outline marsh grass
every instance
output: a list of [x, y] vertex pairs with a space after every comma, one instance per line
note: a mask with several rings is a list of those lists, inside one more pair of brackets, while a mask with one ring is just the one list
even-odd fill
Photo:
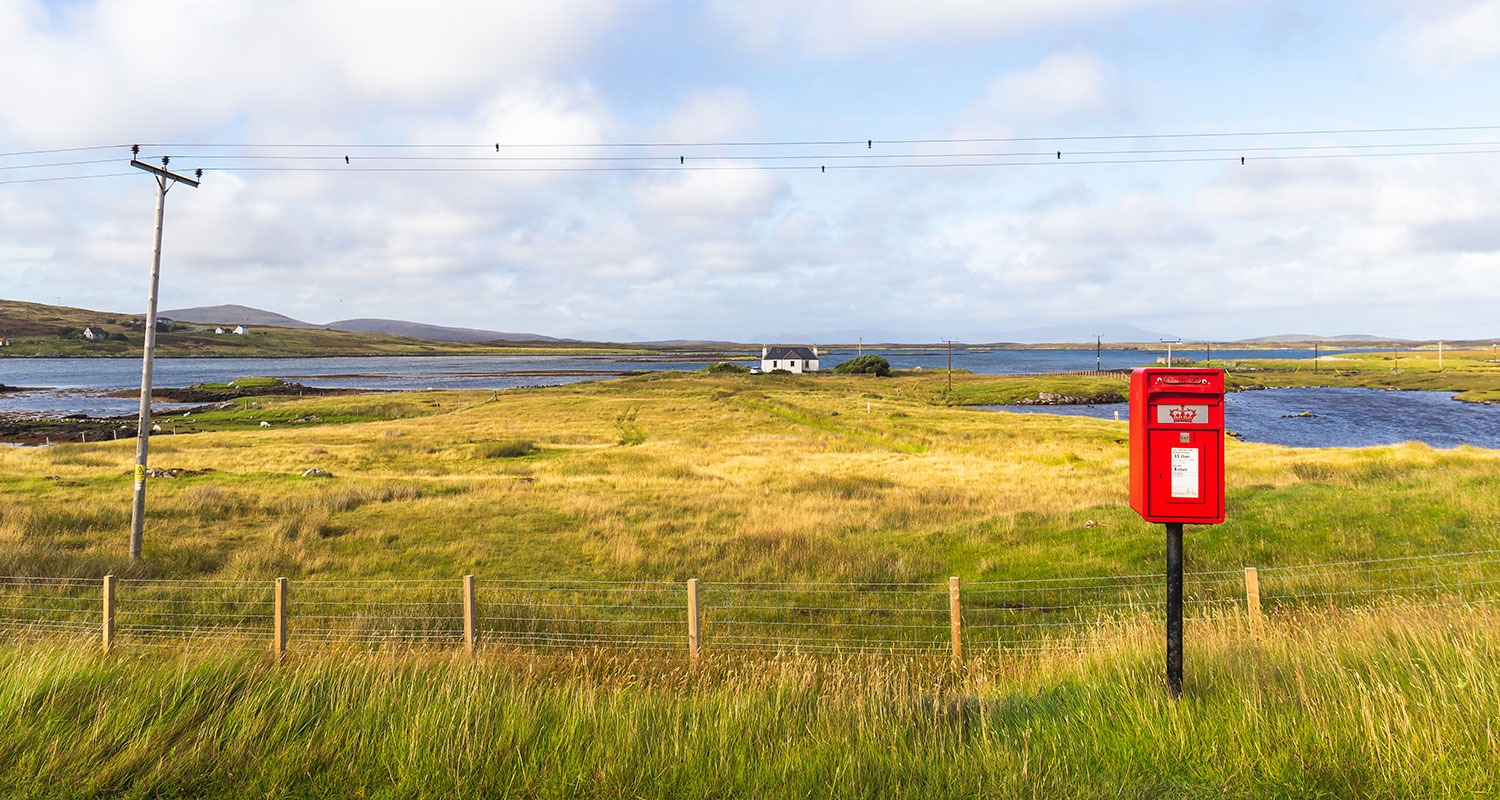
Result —
[[491, 459], [500, 458], [519, 458], [531, 455], [537, 452], [535, 444], [528, 440], [514, 439], [484, 443], [477, 446], [476, 451], [478, 457]]
[[[290, 425], [153, 439], [153, 465], [185, 472], [149, 483], [145, 561], [126, 560], [132, 450], [128, 442], [0, 450], [0, 575], [87, 579], [56, 593], [46, 619], [96, 631], [99, 575], [121, 577], [124, 648], [103, 659], [92, 640], [51, 639], [23, 626], [0, 635], [0, 794], [17, 797], [280, 796], [592, 796], [1431, 797], [1492, 795], [1500, 762], [1500, 647], [1490, 606], [1460, 606], [1500, 589], [1492, 557], [1336, 576], [1304, 565], [1500, 549], [1500, 453], [1416, 445], [1311, 451], [1228, 442], [1229, 522], [1189, 531], [1190, 613], [1186, 697], [1173, 703], [1162, 695], [1158, 586], [1133, 588], [1128, 577], [1162, 572], [1162, 534], [1127, 508], [1125, 426], [1098, 420], [998, 414], [946, 407], [945, 375], [860, 378], [678, 374], [526, 391], [270, 401], [248, 413], [352, 412], [379, 421], [320, 427]], [[296, 651], [278, 668], [264, 657], [269, 578], [292, 577]], [[457, 576], [478, 574], [486, 640], [479, 660], [457, 654]], [[682, 580], [704, 579], [707, 658], [695, 671], [682, 658]], [[941, 647], [946, 576], [964, 577], [967, 662], [954, 671]], [[1270, 625], [1252, 639], [1239, 612], [1242, 566], [1260, 566]], [[479, 444], [532, 441], [541, 452], [520, 458], [475, 458]], [[660, 586], [641, 598], [585, 592], [584, 580]], [[885, 608], [900, 605], [913, 628], [891, 633]], [[380, 579], [407, 587], [382, 594], [348, 583]], [[955, 375], [955, 385], [982, 390], [991, 378]], [[535, 580], [562, 595], [520, 591]], [[299, 478], [314, 465], [335, 477]], [[887, 652], [854, 654], [881, 639]]]
[[[692, 576], [714, 581], [944, 581], [949, 574], [973, 581], [1153, 572], [1161, 569], [1160, 531], [1139, 521], [1126, 503], [1127, 448], [1125, 426], [1102, 420], [980, 412], [942, 406], [943, 375], [866, 378], [666, 375], [507, 393], [440, 393], [283, 401], [302, 415], [314, 401], [331, 414], [342, 404], [378, 403], [397, 419], [359, 424], [218, 432], [153, 440], [153, 466], [183, 469], [182, 478], [149, 482], [145, 567], [132, 568], [122, 559], [129, 512], [130, 442], [0, 450], [0, 571], [12, 574], [148, 574], [166, 577], [249, 576], [255, 568], [300, 577], [454, 577], [467, 572], [493, 578], [681, 579]], [[1500, 530], [1500, 453], [1470, 448], [1440, 451], [1416, 444], [1356, 450], [1303, 450], [1230, 442], [1228, 448], [1229, 522], [1190, 530], [1187, 555], [1190, 572], [1493, 548]], [[538, 452], [518, 457], [483, 457], [488, 443], [533, 442]], [[301, 479], [309, 467], [325, 468], [334, 478]]]
[[1489, 609], [1464, 608], [1421, 612], [1357, 612], [1280, 622], [1252, 640], [1236, 622], [1189, 626], [1185, 696], [1174, 702], [1162, 691], [1158, 623], [1129, 623], [1108, 646], [1030, 653], [980, 652], [955, 670], [944, 657], [737, 655], [688, 667], [682, 654], [581, 648], [542, 653], [490, 646], [476, 658], [422, 649], [328, 651], [272, 665], [265, 653], [144, 648], [103, 657], [90, 648], [63, 642], [0, 645], [0, 752], [0, 793], [19, 798], [196, 796], [777, 797], [1489, 797], [1500, 777], [1495, 720], [1500, 707], [1500, 641]]

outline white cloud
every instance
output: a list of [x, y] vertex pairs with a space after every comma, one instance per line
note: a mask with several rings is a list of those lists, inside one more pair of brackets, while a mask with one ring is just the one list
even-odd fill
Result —
[[736, 226], [767, 214], [786, 186], [763, 170], [732, 161], [711, 161], [702, 164], [701, 168], [643, 182], [636, 191], [641, 211], [656, 224], [673, 229], [700, 227], [704, 225]]
[[722, 28], [748, 48], [761, 51], [791, 50], [811, 59], [838, 58], [890, 48], [956, 41], [977, 42], [1013, 37], [1053, 26], [1095, 24], [1129, 9], [1165, 5], [1167, 0], [1050, 0], [1046, 2], [1006, 2], [994, 0], [931, 0], [919, 3], [908, 0], [830, 0], [811, 4], [801, 0], [761, 0], [751, 3], [734, 0], [716, 0], [710, 5], [711, 15]]
[[759, 126], [759, 114], [745, 89], [734, 87], [699, 88], [689, 93], [665, 121], [646, 134], [651, 141], [692, 143], [736, 141], [751, 138]]
[[[215, 126], [233, 124], [252, 130], [367, 132], [388, 123], [390, 115], [434, 111], [494, 94], [499, 88], [543, 77], [575, 57], [621, 16], [629, 0], [563, 0], [545, 3], [478, 3], [443, 0], [416, 5], [388, 2], [348, 3], [335, 0], [244, 0], [206, 4], [182, 0], [101, 0], [49, 9], [36, 3], [6, 4], [11, 12], [0, 17], [0, 52], [6, 52], [7, 73], [28, 78], [0, 83], [0, 133], [31, 142], [110, 142], [133, 139], [180, 140]], [[371, 103], [383, 107], [383, 118], [369, 118]]]
[[1500, 0], [1449, 0], [1441, 2], [1434, 1], [1414, 4], [1411, 8], [1411, 29], [1405, 33], [1405, 54], [1420, 65], [1444, 69], [1455, 69], [1500, 59]]
[[1073, 122], [1121, 115], [1127, 107], [1125, 91], [1109, 66], [1095, 54], [1085, 50], [1075, 49], [1050, 54], [1031, 68], [1007, 73], [996, 79], [984, 97], [966, 112], [962, 127], [967, 130], [990, 131], [1007, 128], [1018, 120], [1050, 123]]
[[[1252, 27], [1272, 13], [1249, 4], [1166, 20], [1157, 8], [1188, 9], [1180, 0], [1060, 0], [1054, 3], [944, 2], [719, 3], [700, 10], [645, 0], [535, 4], [374, 4], [115, 0], [56, 4], [0, 0], [0, 51], [18, 79], [0, 83], [0, 152], [130, 140], [476, 144], [478, 150], [423, 149], [424, 157], [477, 159], [385, 162], [376, 148], [355, 150], [350, 169], [332, 152], [333, 172], [208, 172], [202, 189], [177, 188], [168, 199], [163, 306], [245, 302], [317, 321], [370, 315], [554, 334], [580, 327], [630, 327], [650, 336], [750, 336], [760, 331], [872, 326], [954, 335], [1102, 315], [1145, 323], [1176, 302], [1204, 310], [1205, 328], [1323, 306], [1497, 302], [1499, 172], [1487, 157], [1255, 161], [1243, 167], [1193, 164], [1035, 166], [1022, 168], [780, 171], [685, 148], [688, 165], [734, 169], [679, 169], [673, 153], [600, 147], [599, 142], [804, 138], [908, 127], [914, 137], [1017, 132], [1112, 133], [1169, 97], [1140, 128], [1166, 131], [1247, 124], [1247, 129], [1305, 126], [1307, 110], [1256, 103], [1265, 82], [1287, 80], [1268, 63], [1229, 61], [1246, 38], [1214, 27], [1220, 17]], [[124, 179], [0, 186], [0, 268], [10, 294], [124, 311], [144, 301], [154, 183], [139, 173]], [[1414, 54], [1440, 67], [1447, 47], [1465, 65], [1487, 58], [1492, 3], [1450, 2], [1411, 11]], [[519, 156], [639, 155], [652, 152], [663, 172], [486, 171]], [[1390, 91], [1394, 117], [1472, 113], [1472, 105], [1441, 104], [1447, 79], [1437, 75], [1420, 86], [1433, 102], [1418, 115]], [[1155, 42], [1198, 33], [1214, 36], [1190, 55], [1203, 74], [1182, 74]], [[1318, 114], [1355, 116], [1336, 94], [1319, 94]], [[355, 166], [457, 167], [455, 172], [359, 172]], [[732, 51], [753, 41], [776, 57], [746, 60]], [[591, 146], [492, 150], [493, 143]], [[196, 167], [187, 153], [174, 153], [173, 166]], [[1334, 12], [1306, 11], [1330, 24]]]

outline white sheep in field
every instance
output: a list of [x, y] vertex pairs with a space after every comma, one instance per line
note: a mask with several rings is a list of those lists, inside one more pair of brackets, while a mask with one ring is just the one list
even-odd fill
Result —
[[271, 423], [267, 421], [260, 421], [260, 428], [267, 428], [271, 427]]

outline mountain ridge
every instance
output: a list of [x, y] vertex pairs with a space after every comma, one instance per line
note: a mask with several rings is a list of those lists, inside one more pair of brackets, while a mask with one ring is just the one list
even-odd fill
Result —
[[375, 318], [356, 318], [320, 324], [308, 322], [277, 313], [236, 304], [223, 304], [161, 311], [159, 315], [181, 322], [221, 325], [261, 325], [277, 327], [305, 329], [324, 329], [346, 332], [391, 335], [439, 341], [479, 342], [488, 341], [559, 341], [558, 338], [532, 333], [499, 331], [435, 325], [407, 321]]

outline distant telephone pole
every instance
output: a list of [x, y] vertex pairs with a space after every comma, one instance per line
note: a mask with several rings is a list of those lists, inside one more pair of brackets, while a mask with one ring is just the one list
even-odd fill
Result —
[[1096, 334], [1096, 372], [1102, 372], [1102, 335]]
[[947, 391], [951, 396], [952, 388], [952, 348], [953, 340], [946, 338], [947, 348]]
[[[158, 183], [152, 265], [150, 279], [145, 333], [139, 413], [129, 554], [132, 561], [141, 559], [145, 505], [145, 490], [151, 419], [152, 372], [156, 334], [157, 303], [166, 193], [175, 182], [197, 188], [199, 181], [167, 171], [170, 158], [164, 156], [160, 168], [132, 159], [130, 165], [153, 174]], [[139, 146], [132, 146], [132, 154], [138, 156]], [[202, 171], [197, 170], [196, 177], [201, 179]]]

